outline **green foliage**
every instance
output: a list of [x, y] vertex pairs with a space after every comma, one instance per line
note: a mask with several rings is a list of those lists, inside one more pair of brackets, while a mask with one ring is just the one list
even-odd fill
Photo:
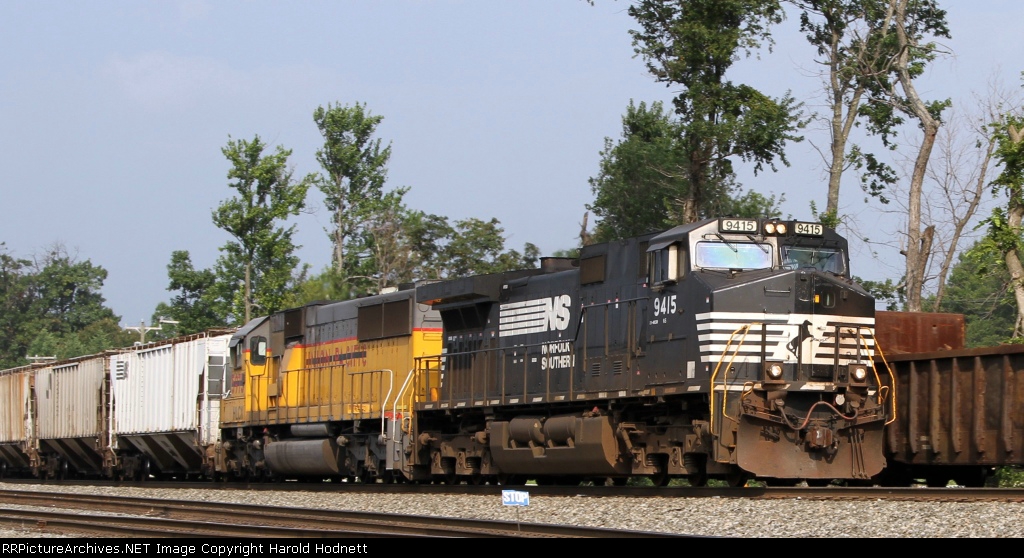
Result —
[[153, 337], [158, 338], [168, 338], [181, 334], [188, 334], [201, 332], [211, 328], [226, 327], [230, 308], [226, 301], [216, 296], [217, 277], [213, 270], [195, 270], [188, 251], [174, 251], [167, 267], [169, 282], [167, 290], [175, 293], [169, 304], [162, 302], [158, 304], [153, 315], [152, 323], [157, 323], [161, 317], [179, 322], [176, 324], [167, 324]]
[[80, 262], [71, 257], [61, 245], [55, 245], [36, 262], [15, 258], [7, 253], [4, 245], [0, 242], [0, 369], [28, 364], [27, 356], [43, 356], [64, 359], [131, 344], [131, 337], [118, 326], [118, 317], [105, 306], [101, 291], [108, 272], [88, 261]]
[[[629, 237], [669, 228], [684, 221], [681, 201], [687, 197], [689, 189], [689, 159], [682, 136], [683, 128], [659, 102], [635, 104], [631, 102], [622, 120], [622, 138], [616, 143], [606, 137], [598, 176], [590, 178], [590, 185], [596, 199], [586, 207], [599, 218], [593, 241], [600, 242]], [[753, 217], [779, 214], [778, 205], [783, 201], [754, 192], [741, 194], [730, 173], [707, 187], [698, 216], [732, 215]]]
[[905, 304], [905, 294], [902, 283], [895, 283], [890, 279], [879, 281], [864, 280], [854, 276], [853, 279], [871, 294], [875, 298], [876, 302], [883, 302], [886, 306], [886, 310], [893, 311], [901, 310]]
[[376, 228], [370, 228], [368, 248], [373, 256], [362, 260], [363, 265], [357, 269], [358, 276], [341, 277], [334, 268], [328, 268], [304, 281], [299, 287], [295, 306], [319, 300], [343, 300], [353, 292], [354, 279], [362, 279], [367, 287], [365, 294], [375, 294], [380, 288], [420, 280], [434, 280], [536, 267], [539, 259], [539, 249], [531, 243], [526, 243], [522, 252], [505, 247], [504, 231], [497, 219], [486, 221], [473, 218], [457, 221], [452, 226], [446, 217], [408, 210], [398, 205], [393, 214], [381, 213]]
[[766, 165], [775, 170], [775, 160], [788, 165], [784, 151], [786, 142], [803, 140], [795, 133], [806, 125], [801, 114], [801, 105], [788, 94], [780, 99], [772, 99], [749, 86], [728, 81], [724, 76], [742, 51], [748, 54], [770, 39], [768, 28], [782, 20], [783, 12], [777, 0], [640, 0], [627, 9], [641, 28], [631, 31], [635, 52], [645, 59], [648, 69], [658, 81], [674, 87], [681, 86], [681, 91], [673, 100], [677, 123], [672, 126], [671, 153], [671, 174], [675, 179], [675, 196], [662, 198], [671, 203], [675, 223], [688, 222], [716, 212], [709, 204], [734, 188], [733, 157], [752, 164], [756, 175]]
[[481, 274], [535, 267], [539, 254], [538, 248], [530, 243], [525, 244], [523, 253], [513, 250], [506, 251], [504, 247], [503, 229], [497, 219], [493, 218], [488, 221], [472, 218], [456, 221], [453, 234], [443, 246], [440, 253], [444, 263], [435, 262], [434, 268], [442, 274], [436, 278]]
[[837, 229], [843, 220], [838, 215], [838, 211], [836, 210], [828, 211], [823, 213], [819, 213], [815, 202], [812, 199], [809, 203], [812, 216], [819, 222], [828, 228]]
[[598, 217], [594, 240], [599, 242], [634, 236], [669, 227], [672, 221], [681, 219], [677, 212], [674, 216], [671, 200], [684, 198], [687, 187], [687, 164], [680, 138], [679, 126], [663, 108], [661, 102], [653, 102], [649, 109], [642, 101], [637, 107], [631, 101], [622, 120], [622, 138], [617, 144], [607, 137], [601, 155], [599, 175], [589, 180], [596, 199], [586, 207]]
[[958, 261], [951, 269], [939, 311], [963, 314], [965, 318], [965, 342], [968, 347], [980, 347], [997, 345], [1009, 340], [1013, 333], [1016, 316], [1016, 305], [1012, 294], [1008, 289], [1010, 278], [1001, 254], [991, 239], [986, 238], [979, 241], [960, 255]]
[[266, 146], [257, 134], [252, 141], [230, 139], [222, 152], [232, 165], [227, 175], [230, 180], [229, 186], [236, 191], [237, 197], [226, 200], [213, 213], [213, 222], [232, 236], [234, 240], [222, 247], [216, 270], [221, 299], [230, 305], [229, 323], [238, 324], [250, 320], [252, 306], [258, 306], [263, 314], [282, 309], [294, 296], [295, 270], [299, 262], [294, 253], [297, 248], [292, 241], [295, 226], [283, 228], [278, 223], [298, 213], [304, 206], [306, 193], [310, 182], [309, 176], [299, 182], [294, 181], [288, 163], [291, 151], [278, 146], [274, 153], [264, 154]]
[[[328, 234], [333, 246], [331, 288], [341, 298], [349, 298], [377, 290], [389, 280], [372, 277], [380, 267], [390, 268], [394, 261], [375, 262], [387, 231], [401, 230], [406, 213], [401, 201], [408, 188], [400, 188], [386, 195], [383, 190], [392, 148], [373, 136], [384, 117], [371, 114], [365, 105], [357, 103], [351, 106], [332, 104], [315, 109], [313, 118], [325, 142], [315, 155], [323, 171], [315, 177], [315, 183], [325, 197], [325, 205], [332, 215], [332, 224]], [[400, 276], [408, 270], [388, 270], [385, 274], [394, 273]], [[388, 251], [384, 257], [392, 256], [398, 252]], [[402, 248], [400, 240], [393, 248]]]
[[862, 190], [869, 195], [876, 198], [883, 204], [891, 202], [885, 193], [897, 183], [898, 177], [895, 170], [888, 164], [879, 160], [875, 154], [860, 151], [859, 147], [855, 146], [848, 156], [848, 161], [860, 174]]
[[[1001, 294], [1003, 299], [1011, 297], [1003, 294], [1023, 287], [1009, 278], [1022, 272], [1019, 262], [1024, 254], [1021, 222], [1024, 217], [1024, 115], [1008, 113], [998, 122], [992, 124], [997, 145], [993, 158], [1003, 167], [1000, 173], [992, 182], [993, 194], [1006, 196], [1006, 205], [995, 207], [990, 216], [978, 226], [987, 226], [987, 234], [983, 242], [978, 243], [974, 249], [975, 257], [989, 266], [997, 259], [1002, 263], [1000, 267], [1003, 272], [1003, 290], [990, 292]], [[1014, 312], [1008, 336], [1014, 335], [1014, 325], [1020, 322], [1024, 316], [1024, 308], [1019, 308], [1015, 299], [1011, 299]], [[987, 333], [987, 339], [996, 333]], [[986, 332], [990, 329], [989, 324], [985, 325]], [[998, 327], [995, 323], [990, 327]]]
[[31, 265], [31, 261], [15, 258], [6, 252], [6, 245], [0, 242], [0, 370], [27, 363], [24, 359], [29, 344], [32, 327], [29, 323], [32, 317], [29, 312], [33, 300], [29, 277], [25, 270]]
[[1024, 116], [1012, 114], [1006, 114], [1001, 122], [994, 124], [997, 147], [994, 155], [996, 159], [1002, 166], [1002, 170], [996, 179], [992, 181], [993, 192], [1003, 191], [1010, 199], [1010, 205], [1024, 205]]
[[[896, 92], [897, 66], [892, 63], [905, 54], [908, 78], [913, 79], [922, 76], [928, 62], [935, 59], [938, 49], [936, 44], [925, 40], [928, 36], [949, 38], [950, 34], [945, 11], [939, 8], [937, 0], [915, 0], [909, 3], [902, 19], [894, 17], [890, 10], [890, 0], [865, 0], [857, 2], [863, 22], [873, 31], [864, 47], [864, 51], [872, 53], [871, 57], [862, 59], [867, 65], [858, 68], [869, 93], [869, 100], [860, 106], [860, 115], [865, 118], [869, 132], [877, 136], [887, 146], [891, 146], [899, 128], [904, 122], [901, 114], [914, 116], [911, 99]], [[927, 102], [926, 109], [932, 118], [939, 119], [942, 111], [952, 103], [948, 100]], [[897, 26], [904, 32], [911, 47], [904, 49], [898, 39]]]
[[1004, 488], [1020, 488], [1024, 487], [1024, 469], [1018, 466], [1009, 466], [997, 469], [995, 473], [995, 478], [998, 486]]

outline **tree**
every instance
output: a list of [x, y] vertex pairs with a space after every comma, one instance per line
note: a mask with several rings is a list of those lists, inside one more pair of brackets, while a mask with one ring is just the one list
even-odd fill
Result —
[[994, 191], [1003, 193], [1007, 199], [1006, 207], [996, 207], [987, 221], [988, 227], [988, 237], [994, 248], [1001, 254], [1010, 278], [1009, 285], [1016, 301], [1017, 313], [1012, 337], [1018, 338], [1024, 336], [1024, 264], [1020, 261], [1024, 255], [1024, 243], [1022, 243], [1022, 221], [1024, 221], [1024, 115], [1017, 109], [1017, 113], [1007, 113], [995, 126], [998, 145], [995, 156], [1002, 168], [1001, 172], [992, 183]]
[[26, 363], [24, 359], [28, 348], [30, 331], [35, 328], [28, 323], [37, 319], [30, 311], [32, 300], [32, 293], [26, 271], [32, 263], [28, 260], [15, 258], [8, 253], [4, 243], [0, 243], [0, 370]]
[[1013, 293], [1010, 287], [1010, 276], [999, 252], [990, 238], [983, 238], [959, 256], [958, 262], [952, 266], [946, 286], [946, 292], [936, 311], [964, 314], [965, 320], [965, 342], [968, 347], [978, 347], [993, 346], [1008, 341], [1013, 335], [1017, 314]]
[[29, 260], [16, 258], [6, 253], [0, 253], [0, 328], [0, 362], [4, 368], [27, 364], [27, 356], [48, 356], [64, 359], [131, 344], [131, 336], [118, 326], [119, 319], [105, 304], [101, 293], [107, 271], [89, 261], [77, 261], [62, 244], [54, 244], [42, 255]]
[[[384, 200], [383, 187], [387, 177], [387, 166], [391, 153], [390, 144], [383, 146], [382, 140], [373, 136], [384, 117], [372, 115], [365, 105], [357, 103], [352, 106], [329, 104], [314, 111], [314, 120], [324, 140], [323, 146], [315, 155], [323, 171], [314, 181], [325, 197], [325, 204], [332, 215], [332, 229], [327, 232], [333, 246], [332, 260], [338, 294], [342, 299], [365, 293], [372, 282], [366, 273], [367, 262], [361, 260], [369, 255], [367, 227], [383, 212], [391, 211], [396, 199]], [[400, 189], [394, 193], [399, 203], [406, 190]]]
[[[526, 243], [522, 252], [506, 249], [503, 231], [498, 220], [493, 218], [488, 221], [472, 218], [458, 221], [452, 226], [446, 217], [406, 209], [397, 205], [392, 212], [378, 214], [378, 219], [367, 228], [372, 256], [363, 260], [377, 267], [365, 269], [376, 285], [374, 292], [378, 292], [381, 288], [419, 280], [438, 280], [536, 267], [539, 259], [539, 249], [531, 243]], [[297, 305], [319, 300], [334, 300], [333, 269], [328, 269], [304, 282], [298, 289]]]
[[535, 245], [526, 243], [523, 254], [514, 250], [506, 251], [504, 245], [503, 229], [497, 219], [493, 218], [488, 221], [472, 218], [456, 221], [452, 234], [447, 240], [442, 252], [445, 264], [441, 269], [442, 274], [438, 278], [462, 277], [469, 275], [483, 274], [536, 267], [539, 251]]
[[731, 83], [725, 75], [737, 58], [739, 50], [748, 53], [770, 39], [768, 27], [783, 20], [783, 11], [777, 0], [640, 0], [628, 8], [628, 13], [639, 23], [640, 29], [631, 31], [635, 51], [645, 59], [649, 70], [659, 82], [682, 89], [673, 101], [679, 124], [678, 137], [682, 160], [680, 180], [685, 184], [685, 195], [673, 201], [676, 206], [672, 213], [679, 216], [679, 222], [691, 222], [708, 213], [707, 202], [723, 189], [728, 189], [734, 181], [733, 158], [752, 164], [756, 175], [767, 165], [774, 170], [776, 160], [788, 166], [784, 151], [786, 142], [803, 140], [795, 133], [805, 126], [798, 103], [788, 94], [780, 99], [773, 99], [747, 85]]
[[384, 195], [377, 210], [366, 224], [364, 235], [364, 244], [367, 248], [370, 257], [363, 260], [366, 264], [372, 264], [372, 268], [365, 272], [374, 282], [376, 287], [375, 292], [379, 292], [386, 287], [407, 283], [414, 279], [416, 257], [412, 249], [409, 229], [412, 216], [410, 212], [400, 201], [406, 190], [401, 190]]
[[447, 217], [431, 214], [427, 214], [421, 211], [412, 211], [406, 221], [407, 232], [411, 251], [414, 255], [414, 276], [423, 279], [438, 279], [447, 276], [447, 255], [445, 249], [446, 244], [455, 234], [455, 230], [449, 223]]
[[878, 67], [881, 54], [879, 36], [883, 29], [867, 24], [873, 18], [865, 14], [879, 10], [878, 0], [790, 0], [800, 11], [800, 26], [810, 44], [816, 48], [817, 56], [815, 62], [825, 68], [822, 74], [828, 112], [824, 120], [829, 131], [830, 143], [822, 155], [828, 169], [828, 182], [825, 211], [819, 218], [830, 227], [837, 227], [840, 221], [839, 200], [842, 175], [851, 166], [866, 171], [863, 179], [872, 191], [881, 191], [892, 183], [893, 172], [873, 154], [862, 150], [860, 146], [849, 143], [874, 69]]
[[944, 11], [938, 8], [935, 0], [881, 0], [866, 5], [873, 9], [865, 11], [868, 25], [877, 31], [872, 35], [879, 54], [872, 67], [866, 70], [870, 78], [866, 83], [871, 97], [861, 108], [861, 113], [868, 118], [869, 128], [887, 144], [903, 121], [899, 114], [914, 118], [922, 132], [907, 189], [907, 215], [906, 242], [903, 249], [906, 264], [903, 282], [907, 311], [920, 311], [923, 290], [935, 229], [933, 224], [922, 227], [922, 192], [928, 164], [941, 122], [941, 112], [950, 105], [949, 100], [930, 102], [922, 98], [916, 88], [915, 82], [923, 73], [928, 62], [935, 58], [939, 49], [928, 37], [950, 37]]
[[946, 223], [944, 227], [937, 228], [934, 237], [934, 253], [941, 256], [935, 279], [936, 286], [935, 296], [930, 298], [933, 312], [941, 306], [947, 287], [946, 282], [963, 238], [982, 204], [996, 146], [997, 138], [990, 123], [998, 120], [998, 113], [1005, 104], [1005, 97], [993, 88], [990, 96], [978, 103], [987, 114], [982, 117], [968, 118], [959, 111], [953, 110], [937, 137], [935, 164], [929, 166], [928, 178], [936, 185], [942, 214], [930, 221]]
[[217, 299], [215, 288], [217, 277], [214, 271], [206, 269], [195, 270], [188, 251], [173, 251], [171, 257], [171, 261], [167, 266], [169, 282], [167, 290], [175, 293], [169, 304], [162, 302], [158, 304], [152, 318], [154, 324], [163, 316], [178, 323], [163, 333], [168, 337], [178, 333], [187, 334], [201, 332], [211, 328], [226, 326], [230, 309], [225, 301]]
[[[687, 166], [689, 160], [682, 137], [684, 127], [657, 101], [649, 107], [642, 101], [638, 106], [631, 102], [622, 120], [622, 137], [616, 144], [606, 137], [598, 175], [589, 180], [596, 199], [586, 206], [599, 218], [591, 241], [598, 242], [630, 237], [664, 229], [686, 221], [680, 210], [688, 194]], [[738, 198], [740, 189], [731, 178], [723, 179], [706, 187], [698, 218], [715, 215], [756, 216], [777, 215], [779, 211], [774, 195], [770, 199], [751, 191]]]
[[278, 146], [274, 153], [264, 155], [265, 145], [258, 135], [251, 141], [230, 139], [222, 152], [232, 165], [226, 176], [232, 181], [228, 184], [239, 195], [223, 202], [213, 213], [213, 222], [235, 238], [220, 249], [223, 253], [218, 262], [218, 277], [224, 288], [221, 297], [231, 301], [231, 318], [248, 322], [251, 318], [253, 305], [258, 305], [265, 314], [281, 309], [290, 295], [288, 291], [298, 260], [294, 253], [297, 248], [292, 240], [295, 225], [287, 228], [276, 226], [279, 222], [297, 214], [303, 208], [311, 177], [295, 182], [287, 163], [292, 151]]
[[108, 272], [101, 267], [95, 266], [88, 260], [80, 262], [70, 255], [64, 245], [54, 244], [42, 257], [35, 260], [31, 289], [33, 301], [29, 312], [40, 319], [39, 325], [42, 329], [56, 334], [77, 332], [92, 324], [108, 318], [116, 323], [119, 319], [104, 304], [105, 300], [101, 293]]
[[686, 160], [680, 138], [682, 131], [679, 126], [663, 108], [662, 103], [654, 101], [649, 109], [644, 101], [636, 105], [631, 101], [622, 120], [622, 137], [617, 144], [607, 137], [601, 155], [599, 174], [589, 180], [595, 200], [586, 206], [598, 217], [593, 241], [603, 241], [634, 236], [666, 228], [670, 222], [678, 222], [683, 218], [678, 212], [673, 216], [671, 200], [685, 198], [687, 190], [685, 175]]

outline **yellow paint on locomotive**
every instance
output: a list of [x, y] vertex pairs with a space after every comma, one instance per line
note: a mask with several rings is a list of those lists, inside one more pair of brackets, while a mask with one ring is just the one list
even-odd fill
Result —
[[407, 415], [415, 403], [427, 398], [430, 385], [437, 386], [437, 370], [419, 373], [416, 380], [406, 384], [409, 375], [415, 373], [417, 357], [440, 355], [442, 348], [440, 329], [415, 329], [411, 335], [361, 342], [354, 339], [337, 340], [313, 346], [296, 344], [286, 347], [282, 355], [268, 354], [264, 365], [253, 364], [249, 351], [245, 351], [244, 366], [244, 385], [233, 382], [232, 395], [222, 403], [223, 426], [261, 426], [373, 419], [377, 419], [392, 411]]

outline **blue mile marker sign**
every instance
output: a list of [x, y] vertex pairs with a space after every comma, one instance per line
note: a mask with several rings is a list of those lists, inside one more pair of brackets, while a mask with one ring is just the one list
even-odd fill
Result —
[[529, 506], [529, 493], [524, 491], [508, 490], [502, 490], [502, 504], [508, 506]]

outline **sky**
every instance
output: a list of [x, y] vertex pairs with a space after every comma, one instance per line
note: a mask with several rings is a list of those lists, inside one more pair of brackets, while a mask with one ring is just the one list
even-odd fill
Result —
[[[149, 322], [157, 303], [169, 301], [167, 267], [172, 251], [188, 250], [196, 268], [212, 268], [229, 235], [212, 224], [211, 211], [236, 193], [227, 184], [228, 163], [221, 151], [229, 140], [259, 137], [270, 146], [293, 150], [290, 163], [297, 178], [319, 170], [314, 153], [323, 143], [311, 115], [318, 106], [364, 104], [371, 113], [384, 117], [376, 136], [393, 146], [386, 188], [408, 187], [407, 206], [450, 218], [498, 219], [506, 234], [506, 248], [519, 250], [533, 242], [544, 255], [575, 247], [592, 192], [588, 180], [596, 175], [605, 138], [621, 138], [621, 117], [630, 101], [670, 101], [675, 91], [655, 82], [632, 49], [627, 1], [529, 0], [476, 2], [447, 0], [340, 1], [190, 0], [134, 1], [5, 0], [0, 6], [0, 241], [11, 256], [32, 259], [56, 245], [108, 271], [102, 295], [125, 326]], [[994, 76], [1016, 88], [1022, 68], [1024, 3], [1009, 0], [943, 1], [954, 38], [943, 43], [954, 55], [938, 60], [921, 83], [926, 96], [967, 101]], [[738, 63], [731, 77], [776, 97], [790, 91], [812, 110], [820, 110], [820, 82], [814, 74], [813, 53], [791, 18], [775, 31], [775, 51]], [[784, 214], [809, 220], [809, 202], [825, 207], [825, 177], [814, 146], [828, 139], [820, 129], [806, 131], [808, 141], [788, 147], [791, 166], [756, 175], [741, 166], [739, 176], [745, 189], [785, 197]], [[317, 273], [330, 263], [329, 218], [319, 191], [311, 189], [305, 213], [293, 219], [301, 260]], [[867, 202], [854, 181], [845, 182], [841, 210], [858, 216], [857, 225], [883, 236], [899, 219]], [[899, 276], [899, 257], [863, 246], [851, 250], [853, 274], [873, 280]]]

